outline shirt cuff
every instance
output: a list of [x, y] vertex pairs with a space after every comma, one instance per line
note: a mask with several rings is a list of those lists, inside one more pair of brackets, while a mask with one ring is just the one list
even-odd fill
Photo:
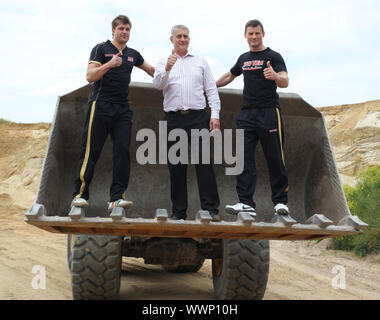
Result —
[[218, 119], [219, 119], [219, 110], [212, 110], [211, 113], [211, 118]]
[[164, 77], [162, 78], [167, 78], [169, 75], [171, 70], [167, 71], [166, 70], [165, 68], [164, 71]]
[[167, 71], [164, 69], [162, 73], [161, 72], [159, 79], [160, 77], [160, 82], [162, 83], [166, 83], [167, 80], [169, 76], [170, 72], [170, 71], [171, 70]]

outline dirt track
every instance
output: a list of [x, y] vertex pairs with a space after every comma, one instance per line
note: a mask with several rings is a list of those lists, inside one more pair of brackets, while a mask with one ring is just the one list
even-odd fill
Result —
[[[25, 212], [34, 199], [50, 126], [46, 124], [34, 125], [0, 125], [0, 145], [2, 152], [0, 156], [0, 299], [71, 299], [71, 284], [66, 259], [66, 235], [52, 234], [28, 225], [23, 221]], [[324, 250], [326, 244], [313, 242], [271, 241], [271, 261], [269, 281], [264, 299], [380, 299], [380, 255], [361, 260], [348, 253]], [[120, 299], [213, 299], [211, 264], [209, 259], [197, 274], [173, 274], [165, 272], [160, 266], [145, 265], [141, 259], [124, 258]], [[32, 288], [32, 280], [35, 275], [31, 270], [36, 264], [46, 267], [46, 290], [36, 290]], [[331, 272], [336, 265], [344, 266], [346, 274], [346, 290], [333, 289], [332, 280], [336, 275]]]

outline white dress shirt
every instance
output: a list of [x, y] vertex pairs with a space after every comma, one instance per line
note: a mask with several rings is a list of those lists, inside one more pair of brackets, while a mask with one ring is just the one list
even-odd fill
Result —
[[192, 109], [195, 110], [205, 109], [206, 105], [205, 93], [211, 110], [211, 118], [219, 119], [220, 101], [215, 81], [212, 75], [209, 65], [203, 57], [192, 55], [188, 53], [182, 58], [178, 55], [175, 63], [170, 71], [166, 71], [167, 58], [162, 58], [156, 66], [153, 81], [153, 85], [158, 89], [163, 90], [164, 102], [164, 112], [186, 110]]

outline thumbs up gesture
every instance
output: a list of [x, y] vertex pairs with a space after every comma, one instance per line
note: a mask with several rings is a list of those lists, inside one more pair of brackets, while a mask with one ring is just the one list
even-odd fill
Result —
[[120, 66], [122, 63], [122, 58], [120, 57], [121, 53], [121, 51], [119, 52], [115, 55], [113, 55], [112, 59], [109, 61], [111, 68], [115, 68]]
[[267, 64], [267, 68], [265, 68], [263, 74], [264, 72], [264, 76], [267, 80], [271, 80], [275, 81], [276, 80], [277, 74], [272, 67], [270, 63], [270, 61], [268, 61]]
[[173, 48], [172, 53], [168, 58], [166, 66], [166, 71], [170, 71], [175, 63], [177, 59], [177, 56], [175, 55], [175, 51]]

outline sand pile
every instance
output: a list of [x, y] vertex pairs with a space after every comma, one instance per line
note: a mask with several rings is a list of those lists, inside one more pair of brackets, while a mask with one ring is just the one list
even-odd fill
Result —
[[353, 178], [361, 170], [372, 165], [380, 165], [380, 100], [376, 100], [363, 103], [357, 104], [318, 108], [324, 115], [326, 121], [338, 166], [338, 169], [344, 183], [353, 183]]
[[1, 148], [0, 159], [0, 198], [2, 207], [17, 206], [27, 208], [34, 202], [40, 176], [42, 165], [46, 150], [50, 128], [50, 124], [15, 124], [0, 124], [0, 144]]

